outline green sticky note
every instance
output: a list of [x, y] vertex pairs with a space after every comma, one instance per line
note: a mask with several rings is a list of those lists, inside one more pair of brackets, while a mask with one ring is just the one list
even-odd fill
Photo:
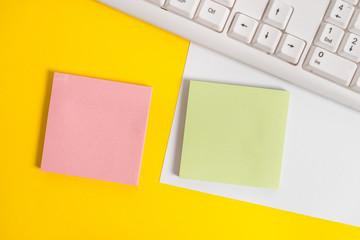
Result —
[[289, 92], [285, 91], [206, 82], [196, 81], [191, 81], [190, 85], [187, 108], [181, 161], [180, 174], [181, 178], [268, 188], [278, 188], [279, 185], [289, 99]]

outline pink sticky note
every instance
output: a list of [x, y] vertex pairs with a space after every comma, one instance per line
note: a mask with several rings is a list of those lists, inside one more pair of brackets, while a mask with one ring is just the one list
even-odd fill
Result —
[[152, 91], [151, 87], [142, 86], [58, 73], [54, 73], [53, 84], [46, 131], [41, 170], [51, 172], [89, 178], [133, 185], [138, 184], [149, 110]]

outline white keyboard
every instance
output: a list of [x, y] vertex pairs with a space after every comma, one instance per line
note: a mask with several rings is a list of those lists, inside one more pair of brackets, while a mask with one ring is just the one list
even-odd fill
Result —
[[360, 7], [359, 0], [212, 0], [99, 0], [99, 1], [175, 34], [219, 52], [247, 64], [314, 92], [360, 111]]

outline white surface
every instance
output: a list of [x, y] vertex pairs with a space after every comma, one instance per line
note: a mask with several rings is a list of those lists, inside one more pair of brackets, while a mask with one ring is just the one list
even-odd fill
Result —
[[[228, 19], [222, 32], [215, 31], [198, 23], [192, 19], [187, 18], [166, 10], [166, 7], [160, 7], [143, 0], [97, 0], [115, 8], [173, 33], [191, 41], [197, 43], [240, 61], [292, 83], [326, 97], [351, 107], [360, 111], [360, 94], [349, 87], [344, 87], [338, 84], [306, 70], [303, 67], [304, 60], [307, 54], [315, 36], [319, 26], [329, 5], [330, 0], [280, 0], [293, 8], [293, 12], [287, 26], [283, 32], [290, 34], [303, 40], [306, 42], [306, 46], [300, 59], [297, 65], [288, 63], [274, 54], [268, 54], [260, 50], [255, 48], [253, 44], [248, 44], [228, 36], [229, 27], [234, 18], [235, 14], [239, 12], [256, 19], [261, 19], [268, 2], [268, 0], [237, 0], [232, 8]], [[337, 69], [337, 64], [332, 67]]]
[[[160, 182], [172, 185], [231, 198], [316, 217], [354, 225], [360, 227], [360, 113], [309, 92], [279, 79], [191, 43], [170, 137]], [[281, 179], [279, 190], [274, 190], [182, 179], [178, 177], [187, 95], [189, 79], [200, 80], [287, 90], [291, 93]]]

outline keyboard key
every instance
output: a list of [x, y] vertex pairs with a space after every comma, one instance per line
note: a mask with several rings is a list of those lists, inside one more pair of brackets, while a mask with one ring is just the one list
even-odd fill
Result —
[[344, 34], [344, 31], [340, 28], [328, 23], [323, 23], [320, 28], [314, 42], [317, 45], [333, 52], [335, 52], [338, 48], [340, 44], [342, 38]]
[[250, 43], [256, 31], [258, 24], [258, 22], [254, 19], [247, 16], [246, 15], [237, 13], [235, 16], [228, 33], [229, 35], [230, 36], [238, 40], [242, 41], [246, 43]]
[[360, 92], [360, 68], [358, 68], [354, 77], [351, 83], [350, 87], [356, 91]]
[[165, 6], [166, 9], [188, 18], [193, 18], [193, 17], [200, 2], [200, 0], [167, 0]]
[[302, 40], [298, 38], [288, 34], [284, 34], [282, 38], [276, 53], [279, 57], [293, 64], [297, 64], [300, 58], [305, 47], [305, 41]]
[[229, 9], [219, 4], [209, 0], [204, 0], [201, 4], [200, 8], [197, 13], [195, 17], [195, 21], [204, 25], [216, 31], [221, 32], [223, 29], [228, 17], [230, 13]]
[[335, 1], [332, 1], [325, 16], [325, 20], [328, 22], [345, 29], [347, 27], [350, 20], [354, 11], [354, 6], [346, 2], [338, 0], [333, 0]]
[[230, 8], [234, 5], [235, 0], [214, 0], [214, 1], [219, 3], [227, 7], [231, 7]]
[[145, 0], [147, 1], [154, 4], [159, 5], [157, 6], [162, 6], [165, 2], [165, 0]]
[[275, 50], [278, 44], [282, 34], [280, 30], [277, 29], [266, 24], [261, 24], [256, 34], [253, 42], [254, 46], [268, 53], [274, 53]]
[[349, 31], [350, 31], [356, 34], [360, 35], [360, 10], [358, 9], [355, 13], [349, 25]]
[[323, 77], [338, 83], [344, 86], [349, 86], [350, 83], [353, 77], [357, 67], [358, 66], [354, 63], [341, 57], [321, 48], [313, 46], [310, 51], [306, 59], [304, 64], [304, 68], [310, 71]]
[[281, 29], [285, 28], [288, 22], [293, 11], [293, 8], [289, 5], [280, 1], [276, 0], [272, 0], [269, 4], [265, 13], [264, 18], [264, 22]]
[[347, 33], [344, 38], [340, 47], [339, 52], [340, 55], [345, 57], [351, 60], [356, 62], [360, 62], [360, 38], [359, 36], [352, 33]]

